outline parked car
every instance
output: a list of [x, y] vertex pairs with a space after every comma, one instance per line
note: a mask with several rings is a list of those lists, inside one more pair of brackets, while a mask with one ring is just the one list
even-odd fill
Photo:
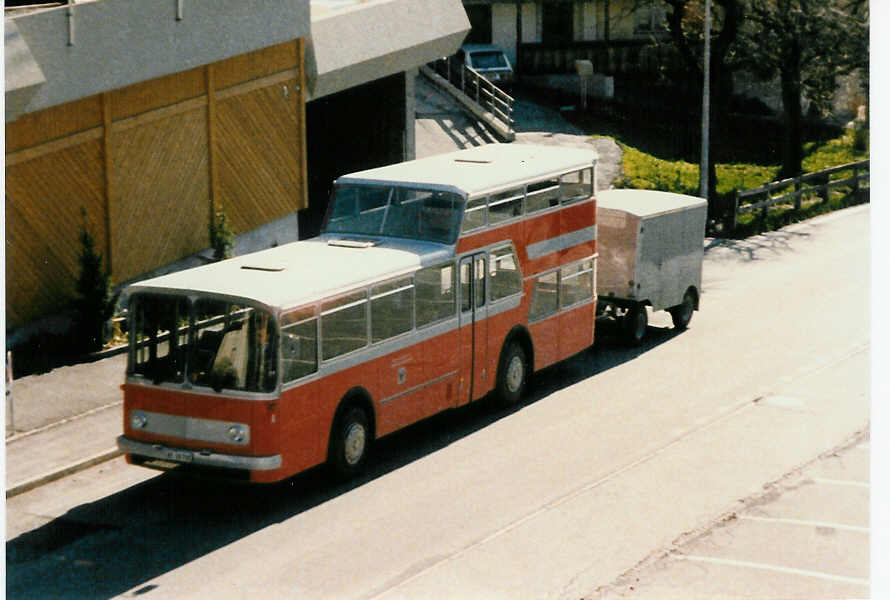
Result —
[[479, 73], [484, 77], [499, 87], [510, 89], [514, 80], [514, 73], [509, 60], [501, 48], [492, 44], [466, 44], [461, 47], [457, 54], [459, 60]]

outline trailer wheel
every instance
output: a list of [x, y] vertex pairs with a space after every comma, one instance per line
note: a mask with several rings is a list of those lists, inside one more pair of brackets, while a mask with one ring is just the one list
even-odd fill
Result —
[[648, 318], [645, 304], [636, 304], [629, 310], [623, 319], [624, 338], [626, 343], [630, 346], [635, 347], [640, 345], [645, 337], [648, 324]]
[[498, 369], [496, 390], [499, 403], [504, 406], [512, 405], [519, 401], [523, 394], [527, 385], [528, 377], [528, 361], [525, 351], [517, 342], [511, 341], [505, 346], [500, 358]]
[[676, 329], [681, 330], [686, 329], [693, 315], [695, 304], [694, 292], [690, 288], [684, 295], [682, 303], [669, 309], [673, 324]]
[[350, 406], [340, 413], [332, 430], [329, 448], [328, 464], [336, 476], [343, 479], [347, 479], [355, 476], [361, 471], [365, 463], [373, 435], [370, 426], [370, 420], [365, 410], [357, 406]]

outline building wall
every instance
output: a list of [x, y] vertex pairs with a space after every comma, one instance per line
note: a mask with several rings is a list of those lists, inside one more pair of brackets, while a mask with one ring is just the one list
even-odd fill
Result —
[[225, 210], [235, 231], [246, 231], [306, 206], [305, 163], [305, 82], [302, 40], [297, 40], [27, 114], [6, 124], [6, 233], [7, 326], [14, 326], [59, 309], [74, 295], [82, 225], [92, 233], [116, 284], [208, 247], [208, 222], [213, 210]]
[[516, 47], [517, 39], [516, 16], [516, 5], [512, 4], [494, 4], [492, 7], [492, 43], [498, 45], [505, 53], [512, 65], [516, 65]]
[[329, 200], [332, 183], [337, 177], [349, 173], [399, 162], [413, 158], [413, 129], [414, 111], [413, 96], [415, 71], [393, 75], [310, 101], [307, 105], [308, 188], [309, 202], [306, 210], [301, 210], [298, 216], [300, 239], [318, 235]]
[[598, 17], [601, 11], [598, 11], [598, 6], [596, 2], [584, 2], [581, 8], [581, 17], [583, 21], [580, 34], [580, 39], [587, 41], [592, 41], [598, 39], [597, 35], [598, 27], [600, 19]]
[[[605, 16], [606, 4], [604, 0], [575, 0], [573, 7], [573, 39], [564, 41], [593, 41], [605, 39]], [[661, 6], [638, 8], [635, 0], [609, 0], [609, 39], [614, 40], [643, 39], [649, 37], [649, 32], [639, 33], [635, 31], [635, 12], [639, 10], [655, 10], [658, 14], [659, 18], [663, 18], [666, 9]], [[516, 28], [515, 19], [516, 4], [511, 2], [491, 2], [493, 26], [493, 43], [500, 45], [506, 51], [509, 45], [515, 45]], [[540, 43], [542, 39], [542, 11], [540, 2], [523, 1], [520, 6], [522, 18], [522, 43]], [[479, 0], [473, 0], [472, 4], [466, 1], [471, 6], [481, 4]]]
[[527, 2], [521, 5], [522, 39], [522, 43], [534, 43], [540, 41], [540, 33], [538, 25], [538, 12], [535, 4]]

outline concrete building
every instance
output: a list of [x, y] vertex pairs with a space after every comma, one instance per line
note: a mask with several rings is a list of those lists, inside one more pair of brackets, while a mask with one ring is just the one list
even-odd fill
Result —
[[6, 5], [6, 327], [21, 326], [64, 307], [74, 293], [82, 228], [91, 231], [116, 283], [122, 283], [209, 247], [208, 226], [214, 212], [224, 210], [236, 232], [262, 231], [273, 223], [286, 232], [275, 242], [298, 238], [298, 219], [305, 236], [316, 230], [326, 205], [329, 182], [342, 173], [414, 157], [413, 83], [418, 66], [456, 51], [470, 26], [459, 0], [88, 0], [23, 8]]
[[575, 58], [593, 59], [598, 72], [613, 74], [636, 67], [631, 64], [646, 47], [650, 46], [653, 39], [664, 35], [663, 25], [666, 11], [662, 3], [647, 4], [632, 0], [463, 0], [472, 28], [467, 40], [477, 43], [493, 43], [501, 47], [520, 74], [531, 75], [572, 71]]

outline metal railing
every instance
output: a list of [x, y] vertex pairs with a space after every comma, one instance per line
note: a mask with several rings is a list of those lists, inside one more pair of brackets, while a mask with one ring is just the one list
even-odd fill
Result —
[[[804, 196], [818, 196], [822, 202], [828, 201], [831, 190], [837, 188], [847, 188], [850, 194], [857, 194], [862, 189], [868, 187], [870, 171], [870, 160], [858, 161], [795, 177], [769, 183], [757, 188], [735, 192], [734, 205], [731, 225], [733, 229], [737, 226], [739, 215], [760, 210], [760, 218], [765, 219], [770, 207], [780, 204], [793, 204], [794, 211], [800, 211]], [[832, 176], [852, 170], [852, 176], [832, 180]], [[774, 196], [774, 193], [786, 190], [792, 186], [794, 191]], [[747, 199], [757, 199], [752, 202], [742, 203]]]
[[431, 68], [487, 112], [491, 113], [494, 117], [512, 130], [514, 121], [513, 114], [514, 98], [486, 78], [482, 74], [453, 57], [447, 57], [428, 64]]

